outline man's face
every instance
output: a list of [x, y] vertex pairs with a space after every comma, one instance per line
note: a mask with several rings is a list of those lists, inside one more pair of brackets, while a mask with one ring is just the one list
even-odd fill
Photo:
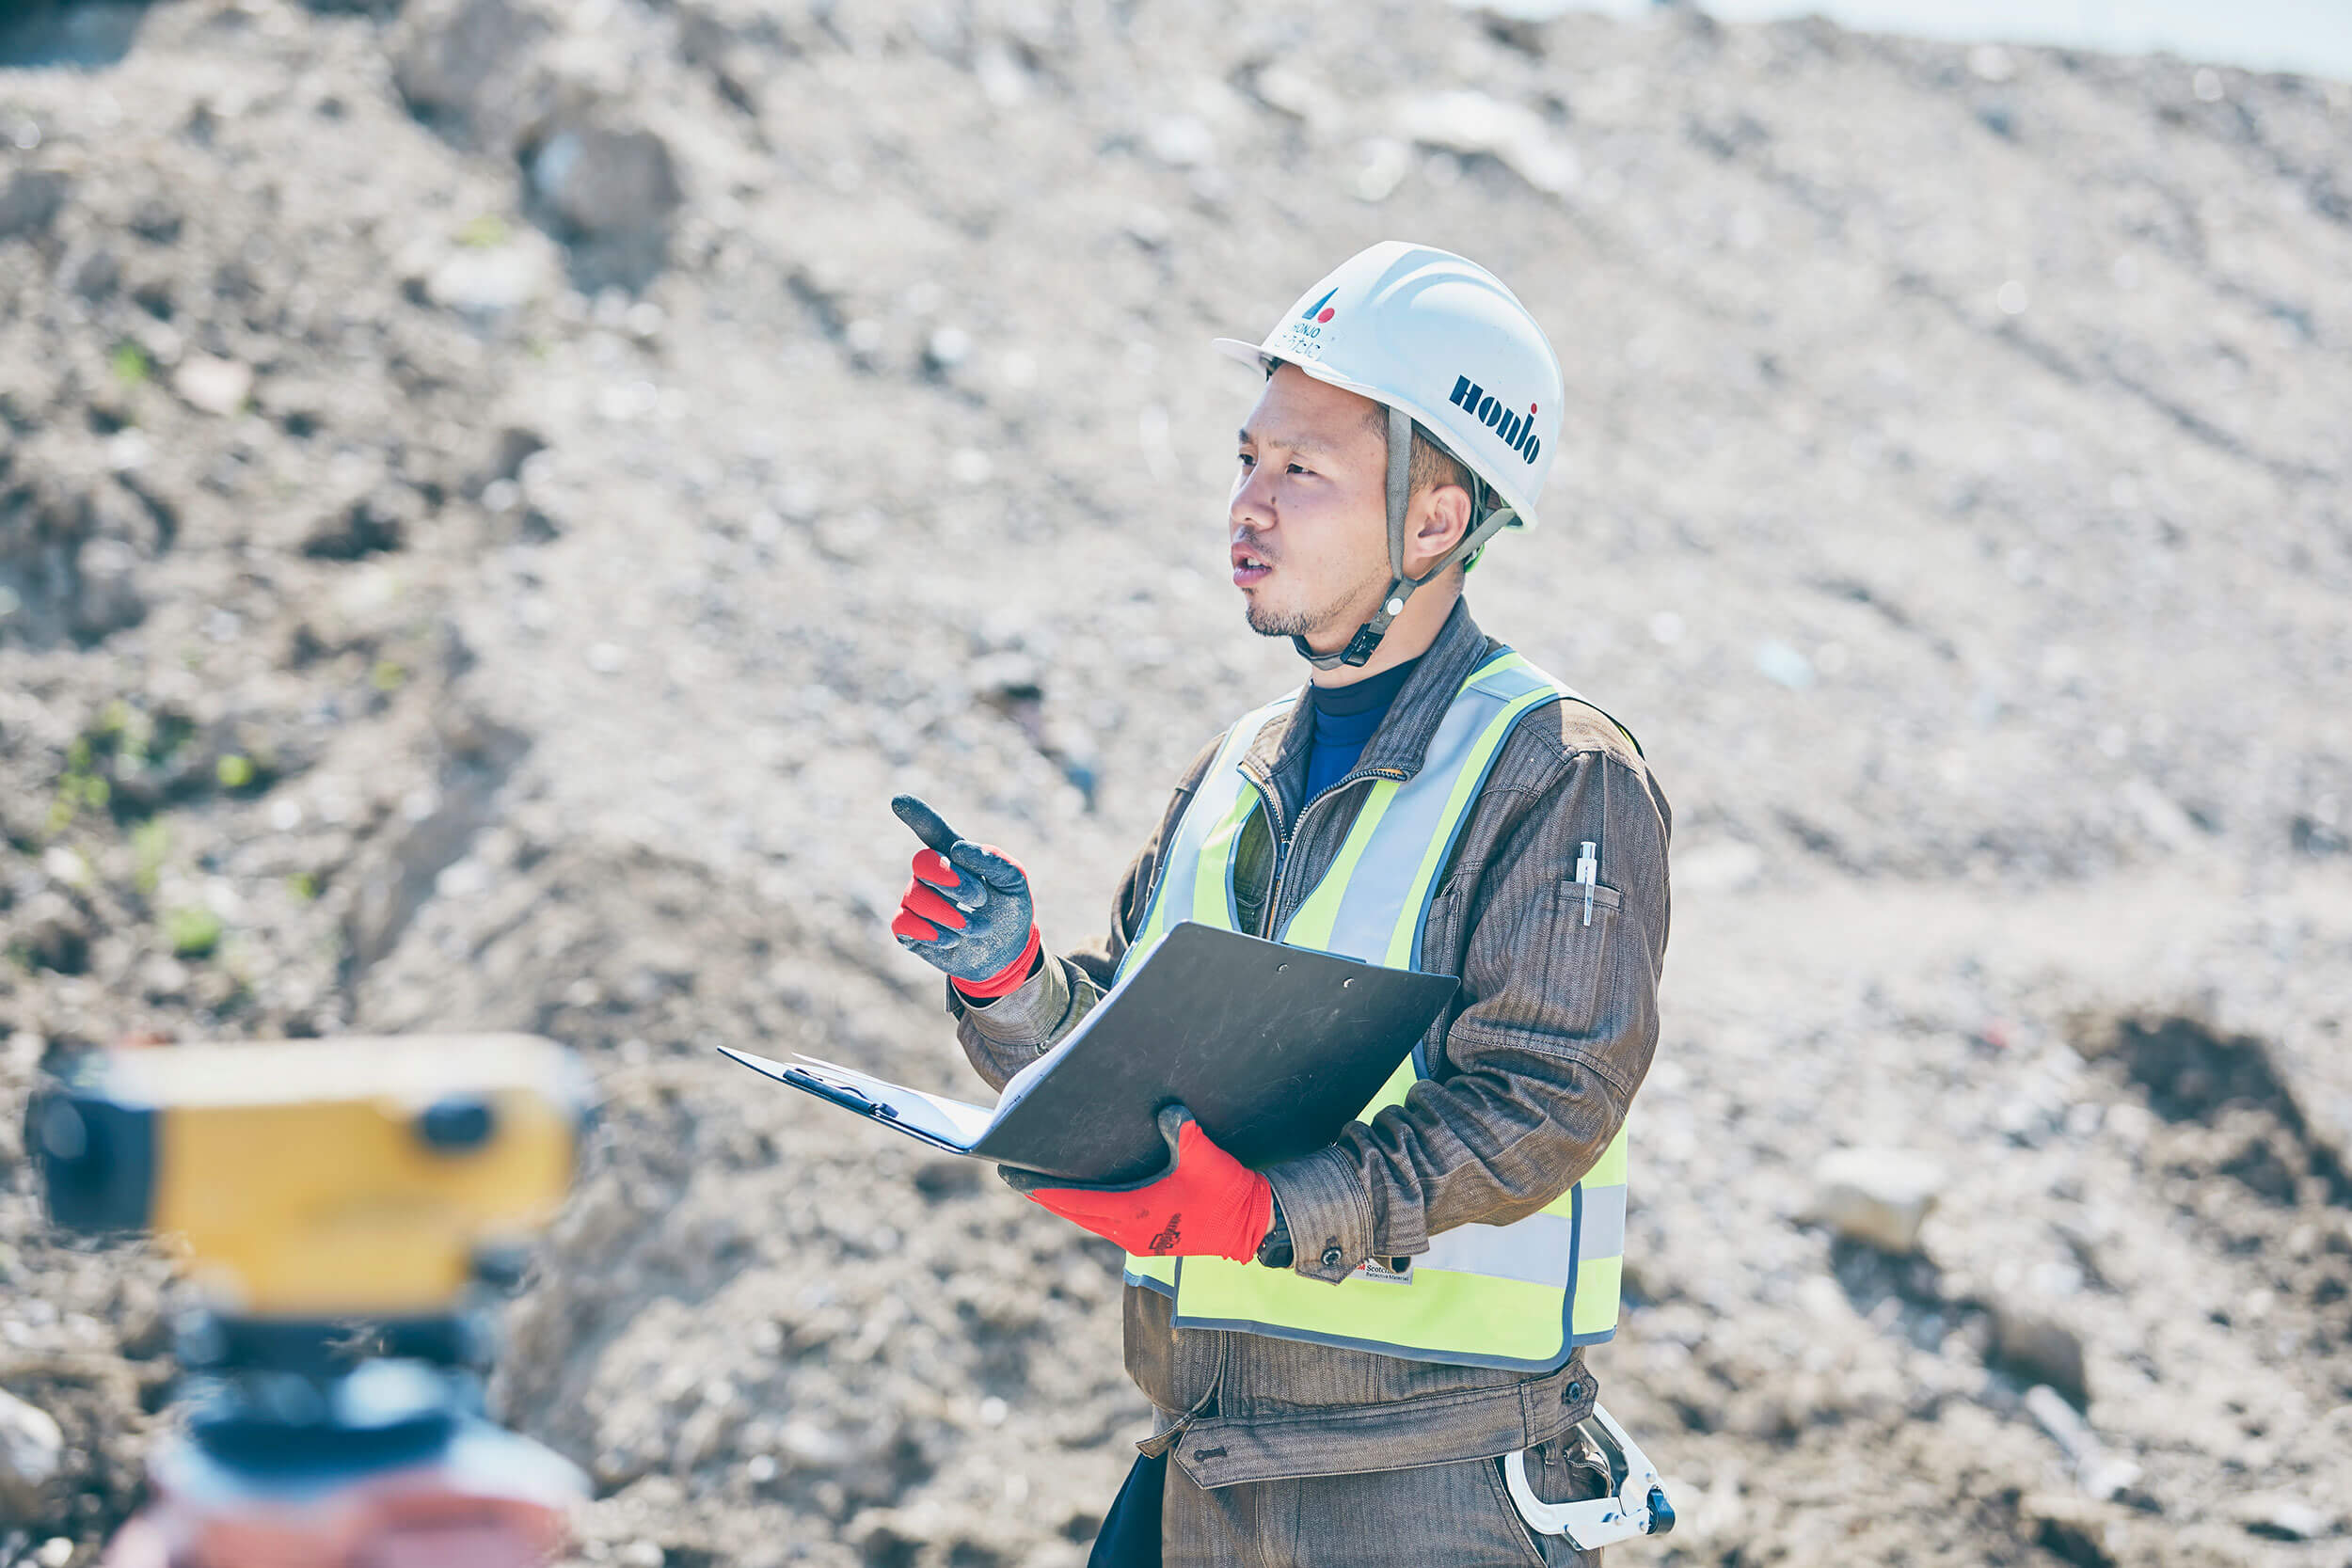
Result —
[[1233, 580], [1245, 596], [1248, 624], [1261, 635], [1343, 638], [1373, 614], [1390, 580], [1385, 510], [1386, 440], [1377, 422], [1377, 404], [1327, 385], [1285, 363], [1269, 379], [1239, 435], [1239, 467], [1228, 513]]

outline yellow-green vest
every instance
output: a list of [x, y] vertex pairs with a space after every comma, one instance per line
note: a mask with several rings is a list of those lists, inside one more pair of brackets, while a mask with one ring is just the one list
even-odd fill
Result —
[[[1626, 1207], [1627, 1141], [1623, 1129], [1580, 1181], [1541, 1211], [1506, 1226], [1465, 1225], [1438, 1233], [1401, 1275], [1371, 1262], [1335, 1286], [1284, 1270], [1211, 1258], [1127, 1257], [1126, 1281], [1173, 1297], [1177, 1326], [1235, 1330], [1452, 1364], [1534, 1370], [1554, 1369], [1578, 1346], [1612, 1338], [1618, 1315]], [[1279, 941], [1391, 967], [1422, 969], [1422, 931], [1433, 893], [1488, 771], [1514, 726], [1537, 706], [1576, 696], [1513, 652], [1496, 654], [1463, 683], [1433, 736], [1421, 769], [1408, 780], [1375, 778], [1329, 870], [1281, 928]], [[1239, 766], [1263, 727], [1296, 701], [1293, 694], [1263, 707], [1235, 723], [1181, 817], [1158, 873], [1144, 922], [1120, 966], [1138, 962], [1179, 922], [1238, 929], [1233, 874], [1242, 830], [1261, 800]], [[1359, 1115], [1365, 1122], [1406, 1098], [1428, 1066], [1420, 1045]]]

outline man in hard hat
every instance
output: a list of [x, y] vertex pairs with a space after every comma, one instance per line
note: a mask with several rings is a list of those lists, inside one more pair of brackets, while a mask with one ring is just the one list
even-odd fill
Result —
[[[1170, 1170], [1138, 1192], [1041, 1189], [1038, 1201], [1126, 1248], [1125, 1335], [1128, 1370], [1158, 1412], [1157, 1428], [1099, 1536], [1094, 1561], [1216, 1565], [1465, 1565], [1597, 1560], [1532, 1528], [1506, 1487], [1503, 1456], [1516, 1453], [1538, 1501], [1596, 1495], [1572, 1430], [1597, 1398], [1581, 1349], [1614, 1332], [1624, 1243], [1627, 1110], [1651, 1062], [1668, 913], [1668, 807], [1629, 732], [1477, 627], [1462, 599], [1464, 575], [1499, 530], [1529, 527], [1558, 442], [1563, 374], [1542, 330], [1508, 288], [1463, 257], [1392, 242], [1364, 250], [1308, 290], [1260, 343], [1218, 342], [1265, 373], [1243, 429], [1229, 512], [1232, 575], [1252, 631], [1289, 638], [1312, 669], [1306, 686], [1244, 716], [1198, 755], [1120, 889], [1105, 942], [1045, 959], [1020, 865], [969, 840], [920, 855], [893, 931], [947, 975], [961, 1044], [981, 1074], [998, 1086], [1068, 1031], [1180, 919], [1461, 978], [1459, 993], [1381, 1094], [1326, 1148], [1253, 1172], [1189, 1124]], [[1363, 932], [1388, 933], [1385, 951], [1363, 953]]]

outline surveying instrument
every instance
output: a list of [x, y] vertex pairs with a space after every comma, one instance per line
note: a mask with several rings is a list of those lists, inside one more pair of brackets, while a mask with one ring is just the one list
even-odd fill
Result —
[[105, 1568], [521, 1568], [551, 1560], [566, 1542], [568, 1511], [588, 1495], [585, 1478], [567, 1460], [484, 1418], [481, 1389], [493, 1358], [490, 1308], [498, 1291], [520, 1281], [532, 1243], [568, 1192], [592, 1106], [585, 1070], [551, 1040], [507, 1035], [119, 1048], [93, 1055], [32, 1099], [25, 1127], [54, 1224], [87, 1234], [152, 1233], [177, 1262], [194, 1304], [178, 1323], [183, 1428], [160, 1443], [150, 1463], [151, 1501], [108, 1545]]

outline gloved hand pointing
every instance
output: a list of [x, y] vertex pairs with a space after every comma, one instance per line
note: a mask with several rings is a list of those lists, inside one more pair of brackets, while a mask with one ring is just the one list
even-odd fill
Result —
[[901, 945], [949, 975], [961, 994], [980, 1001], [1005, 995], [1027, 978], [1041, 947], [1025, 869], [999, 849], [962, 838], [931, 808], [915, 797], [901, 794], [891, 801], [893, 811], [929, 847], [914, 856], [913, 876], [890, 927]]

